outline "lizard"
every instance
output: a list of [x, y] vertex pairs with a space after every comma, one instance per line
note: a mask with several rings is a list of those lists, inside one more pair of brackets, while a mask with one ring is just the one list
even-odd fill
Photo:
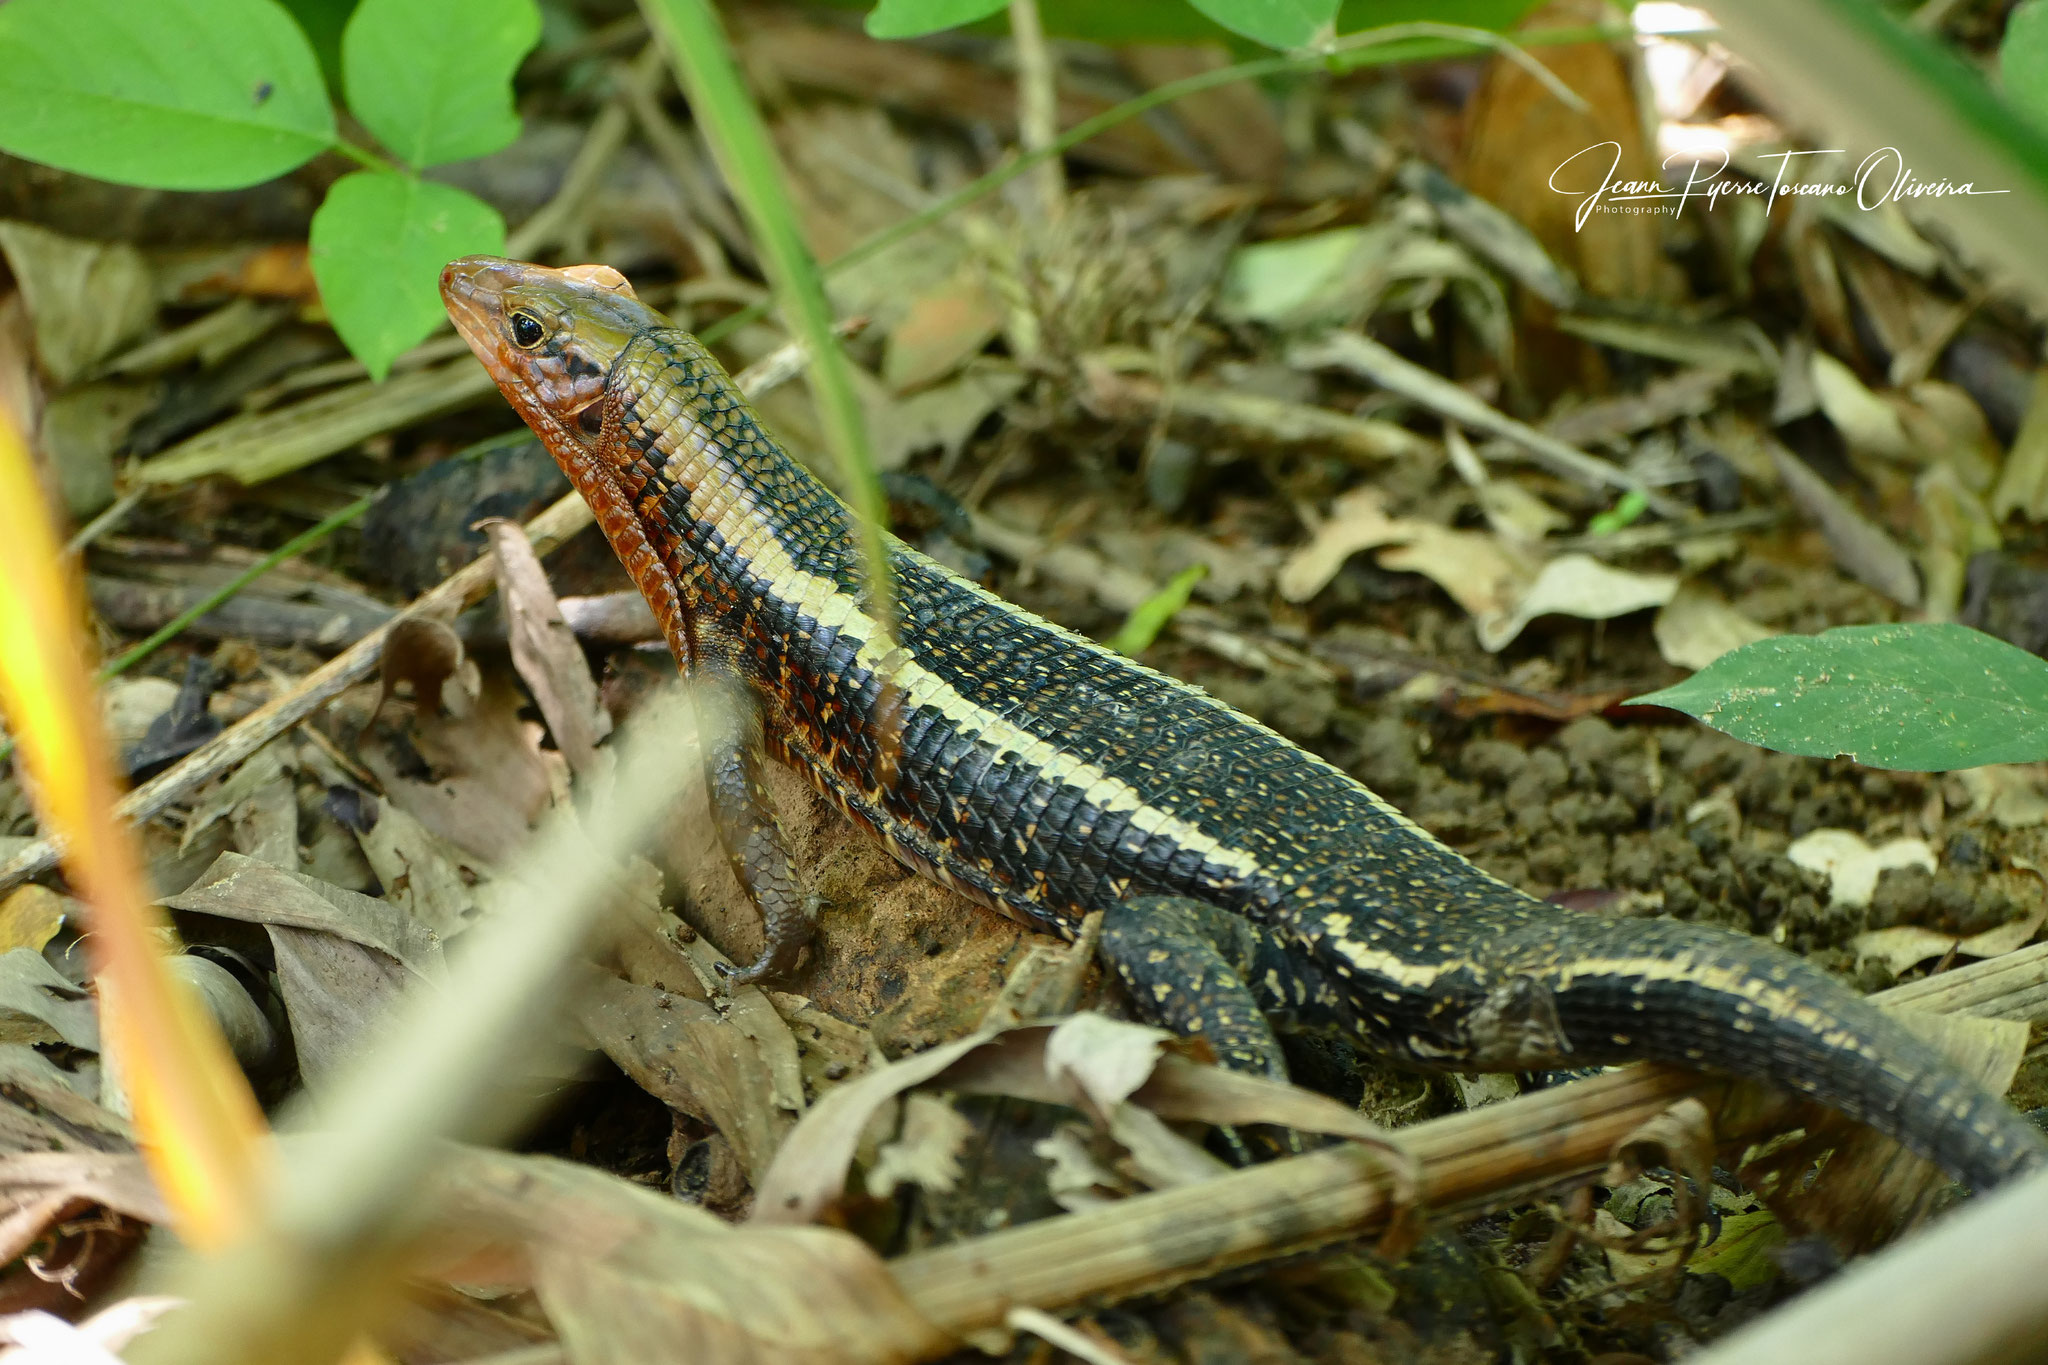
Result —
[[1368, 1052], [1416, 1067], [1465, 1071], [1582, 1068], [1647, 1060], [1763, 1081], [1824, 1104], [1899, 1141], [1971, 1187], [1986, 1188], [2043, 1164], [2048, 1138], [1899, 1022], [1796, 954], [1734, 931], [1666, 919], [1612, 919], [1551, 904], [1485, 873], [1342, 770], [1199, 690], [1019, 608], [891, 537], [885, 540], [895, 619], [881, 621], [852, 510], [773, 440], [707, 347], [645, 304], [609, 266], [552, 268], [481, 255], [451, 262], [440, 277], [446, 311], [504, 394], [565, 470], [648, 602], [682, 671], [728, 681], [742, 701], [741, 723], [705, 759], [718, 837], [765, 924], [764, 950], [733, 982], [785, 979], [812, 933], [816, 914], [761, 778], [767, 756], [785, 762], [907, 865], [989, 908], [1072, 939], [1086, 914], [1104, 912], [1099, 951], [1147, 1019], [1208, 1041], [1223, 1065], [1284, 1077], [1277, 1029], [1333, 1032]]

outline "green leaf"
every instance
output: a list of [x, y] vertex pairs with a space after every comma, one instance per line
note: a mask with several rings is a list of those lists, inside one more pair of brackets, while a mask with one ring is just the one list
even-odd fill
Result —
[[1345, 34], [1393, 24], [1421, 21], [1480, 28], [1504, 32], [1513, 28], [1534, 9], [1541, 0], [1344, 0], [1339, 9], [1338, 32]]
[[1169, 622], [1187, 605], [1194, 587], [1208, 572], [1206, 563], [1196, 563], [1181, 571], [1159, 591], [1133, 609], [1118, 633], [1107, 642], [1108, 647], [1124, 654], [1134, 656], [1150, 646]]
[[2007, 102], [2040, 121], [2048, 122], [2048, 4], [2041, 0], [2027, 0], [2011, 12], [1998, 52], [2000, 76]]
[[1991, 636], [1958, 624], [1844, 626], [1815, 636], [1778, 636], [1733, 650], [1678, 685], [1625, 703], [1671, 707], [1752, 745], [1821, 758], [1843, 755], [1877, 768], [1936, 771], [2048, 759], [2048, 662]]
[[534, 0], [361, 0], [342, 37], [344, 82], [350, 109], [393, 155], [417, 168], [490, 154], [513, 142], [520, 123], [512, 105], [511, 78], [540, 37], [540, 15]]
[[1277, 50], [1301, 48], [1332, 32], [1340, 0], [1188, 0], [1193, 7], [1224, 28]]
[[902, 39], [920, 36], [969, 24], [998, 13], [1006, 8], [1006, 0], [879, 0], [864, 22], [868, 36], [879, 39]]
[[292, 17], [271, 0], [12, 0], [0, 7], [0, 150], [97, 179], [155, 188], [197, 190], [242, 188], [286, 173], [333, 145], [334, 117], [313, 53]]
[[440, 268], [458, 255], [503, 253], [506, 237], [504, 221], [493, 207], [454, 187], [389, 172], [359, 170], [336, 183], [313, 218], [310, 233], [311, 260], [320, 295], [337, 333], [375, 378], [384, 379], [394, 358], [428, 335], [444, 317], [438, 286]]
[[347, 23], [358, 0], [280, 0], [306, 34], [330, 89], [335, 92], [341, 91], [341, 41]]

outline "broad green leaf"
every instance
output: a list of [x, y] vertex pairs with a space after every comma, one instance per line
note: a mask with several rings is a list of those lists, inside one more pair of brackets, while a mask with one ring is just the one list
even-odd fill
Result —
[[493, 207], [454, 187], [391, 172], [359, 171], [337, 181], [311, 222], [311, 263], [323, 302], [338, 335], [378, 380], [385, 377], [393, 359], [429, 334], [444, 316], [438, 288], [439, 269], [451, 259], [468, 253], [502, 254], [506, 238], [504, 221]]
[[902, 39], [920, 36], [969, 24], [998, 13], [1006, 8], [1006, 0], [880, 0], [864, 21], [867, 33], [876, 39]]
[[341, 42], [346, 25], [358, 0], [280, 0], [306, 34], [331, 90], [338, 93], [342, 89], [341, 72]]
[[2009, 103], [2038, 120], [2048, 122], [2048, 3], [2043, 0], [2027, 0], [2011, 12], [1998, 52], [1999, 70], [2004, 93]]
[[2048, 758], [2048, 662], [1987, 634], [1953, 624], [1845, 626], [1814, 636], [1777, 636], [1731, 651], [1680, 684], [1626, 703], [1670, 707], [1753, 745], [1819, 758], [1844, 755], [1874, 767], [1918, 771], [1939, 771]]
[[417, 168], [485, 155], [503, 148], [517, 137], [520, 123], [512, 105], [511, 77], [540, 37], [540, 14], [533, 0], [361, 0], [345, 30], [342, 49], [344, 81], [350, 109], [396, 157]]
[[1188, 0], [1193, 7], [1224, 28], [1275, 49], [1300, 48], [1332, 33], [1340, 0]]
[[1502, 31], [1513, 28], [1536, 7], [1540, 0], [1343, 0], [1339, 10], [1338, 31], [1343, 34], [1399, 23], [1424, 21]]
[[97, 179], [155, 188], [193, 190], [241, 188], [283, 175], [333, 145], [334, 115], [313, 53], [297, 23], [273, 0], [11, 0], [0, 7], [0, 150]]

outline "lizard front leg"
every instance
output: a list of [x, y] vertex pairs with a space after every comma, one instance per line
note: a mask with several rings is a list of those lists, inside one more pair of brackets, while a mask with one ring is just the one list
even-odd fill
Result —
[[764, 750], [761, 712], [737, 694], [733, 699], [738, 714], [717, 731], [705, 755], [708, 799], [719, 839], [742, 888], [761, 914], [765, 941], [760, 955], [750, 966], [727, 973], [729, 985], [772, 983], [785, 979], [792, 971], [803, 948], [813, 936], [821, 901], [803, 887], [784, 831], [763, 778]]

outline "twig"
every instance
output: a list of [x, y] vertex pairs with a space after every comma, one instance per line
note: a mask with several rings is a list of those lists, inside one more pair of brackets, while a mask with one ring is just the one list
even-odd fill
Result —
[[[303, 678], [291, 691], [269, 702], [128, 795], [116, 806], [119, 817], [134, 824], [152, 819], [210, 779], [230, 769], [350, 687], [375, 673], [385, 640], [398, 622], [417, 615], [440, 614], [450, 617], [481, 598], [494, 587], [492, 562], [487, 556], [467, 564], [329, 662]], [[593, 523], [588, 506], [572, 491], [525, 524], [524, 531], [541, 554]], [[55, 867], [62, 847], [47, 836], [31, 844], [0, 865], [0, 891]], [[743, 394], [756, 395], [794, 371], [805, 352], [794, 344], [780, 348], [735, 378]]]
[[[586, 215], [597, 185], [625, 143], [632, 122], [627, 96], [622, 92], [609, 99], [593, 121], [553, 198], [509, 235], [506, 251], [515, 258], [530, 259], [546, 250], [566, 245], [577, 221]], [[626, 81], [651, 81], [662, 60], [658, 44], [648, 43], [627, 68]]]
[[[129, 792], [116, 807], [118, 816], [136, 824], [155, 817], [208, 780], [236, 766], [329, 701], [375, 672], [385, 640], [397, 622], [416, 615], [451, 614], [482, 598], [493, 586], [493, 564], [487, 557], [468, 564], [419, 598], [406, 610], [304, 678], [292, 690], [270, 701], [153, 779]], [[541, 553], [590, 524], [592, 516], [577, 494], [570, 493], [544, 511], [524, 528]], [[48, 836], [24, 848], [0, 867], [0, 889], [55, 867], [61, 845]]]
[[[897, 1258], [890, 1266], [903, 1291], [929, 1320], [958, 1336], [1001, 1325], [1012, 1306], [1027, 1304], [1054, 1311], [1077, 1304], [1156, 1293], [1241, 1266], [1377, 1233], [1394, 1211], [1388, 1177], [1370, 1153], [1343, 1146]], [[1400, 1130], [1400, 1145], [1421, 1163], [1426, 1207], [1432, 1215], [1456, 1217], [1515, 1201], [1533, 1191], [1603, 1170], [1617, 1144], [1682, 1097], [1698, 1096], [1720, 1112], [1724, 1137], [1749, 1133], [1776, 1105], [1762, 1089], [1645, 1063]], [[1938, 1002], [2004, 1018], [2048, 1013], [2048, 944], [1873, 996], [1880, 1003], [1924, 1010]], [[1862, 1354], [1827, 1355], [1826, 1360], [1938, 1359], [1932, 1355], [1866, 1348]], [[2015, 1256], [2037, 1305], [2047, 1268]], [[1742, 1361], [1821, 1359], [1808, 1351], [1785, 1350], [1741, 1356]], [[1983, 1238], [1983, 1256], [2004, 1256], [2015, 1243]], [[1926, 1294], [1894, 1292], [1897, 1302], [1924, 1310]], [[2048, 1248], [2031, 1229], [2021, 1238], [2031, 1247]], [[2033, 1228], [2048, 1215], [2032, 1202]], [[1944, 1314], [1926, 1330], [1954, 1324]]]
[[[1385, 1168], [1371, 1153], [1346, 1145], [901, 1257], [890, 1264], [900, 1288], [927, 1318], [957, 1336], [1000, 1326], [1013, 1305], [1029, 1304], [1054, 1312], [1074, 1304], [1157, 1293], [1249, 1264], [1376, 1233], [1395, 1211]], [[1456, 1215], [1603, 1167], [1615, 1145], [1678, 1099], [1726, 1088], [1702, 1077], [1659, 1068], [1637, 1067], [1402, 1129], [1397, 1140], [1422, 1166], [1426, 1208], [1434, 1215]]]
[[315, 546], [337, 530], [357, 519], [369, 509], [374, 497], [365, 495], [263, 556], [234, 577], [178, 614], [142, 641], [102, 666], [98, 674], [102, 681], [112, 678], [135, 666], [209, 612], [222, 605], [284, 561]]
[[1097, 415], [1112, 420], [1164, 419], [1175, 431], [1215, 427], [1243, 440], [1279, 447], [1310, 445], [1334, 449], [1360, 463], [1377, 463], [1397, 457], [1435, 454], [1431, 441], [1393, 422], [1355, 416], [1316, 406], [1202, 383], [1179, 384], [1169, 395], [1165, 386], [1152, 376], [1125, 374], [1092, 364], [1084, 369], [1086, 406]]
[[130, 489], [76, 532], [67, 543], [65, 549], [67, 554], [77, 555], [103, 535], [123, 522], [144, 497], [146, 489], [138, 486]]
[[[1020, 142], [1027, 151], [1036, 152], [1052, 146], [1058, 136], [1057, 120], [1056, 65], [1043, 29], [1036, 0], [1009, 0], [1009, 17], [1017, 66]], [[1056, 156], [1048, 156], [1032, 171], [1039, 210], [1051, 217], [1057, 217], [1064, 207], [1065, 185], [1061, 160]]]
[[[1522, 66], [1572, 108], [1584, 108], [1584, 102], [1558, 82], [1556, 76], [1528, 55], [1525, 48], [1633, 38], [1633, 30], [1624, 26], [1574, 25], [1530, 31], [1512, 42], [1493, 32], [1419, 21], [1347, 36], [1327, 51], [1259, 59], [1201, 73], [1162, 85], [1073, 126], [1044, 148], [1028, 151], [966, 184], [924, 210], [868, 237], [821, 268], [828, 278], [871, 258], [1001, 187], [1043, 161], [1060, 155], [1131, 119], [1179, 99], [1231, 84], [1285, 74], [1326, 69], [1342, 72], [1376, 64], [1490, 50]], [[705, 328], [700, 337], [707, 345], [768, 313], [766, 302], [747, 307]]]
[[1668, 495], [1654, 490], [1629, 471], [1579, 450], [1535, 428], [1507, 416], [1458, 385], [1410, 361], [1357, 331], [1338, 331], [1290, 350], [1288, 363], [1305, 368], [1337, 368], [1351, 372], [1466, 427], [1508, 440], [1527, 451], [1538, 463], [1563, 476], [1596, 488], [1606, 486], [1637, 492], [1651, 506], [1667, 517], [1684, 516], [1684, 507]]

